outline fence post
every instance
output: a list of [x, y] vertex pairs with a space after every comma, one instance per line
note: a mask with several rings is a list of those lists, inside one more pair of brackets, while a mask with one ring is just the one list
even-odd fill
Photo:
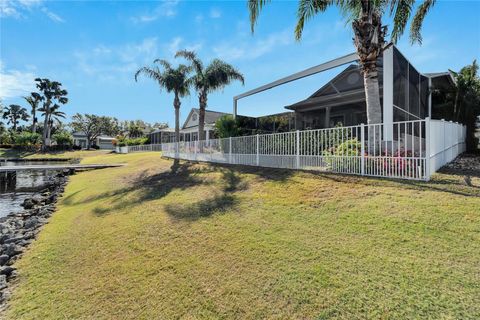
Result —
[[425, 162], [426, 170], [426, 174], [425, 178], [427, 181], [430, 180], [431, 172], [431, 163], [430, 140], [430, 134], [431, 136], [430, 127], [430, 117], [426, 117], [425, 120], [425, 158], [426, 164]]
[[229, 137], [229, 162], [231, 165], [232, 161], [232, 137]]
[[361, 175], [365, 175], [365, 126], [362, 122], [361, 127]]
[[198, 141], [196, 140], [194, 140], [194, 158], [196, 162], [197, 160], [197, 155]]
[[256, 165], [259, 166], [259, 134], [256, 134]]
[[296, 168], [299, 169], [300, 167], [300, 131], [298, 130], [296, 130]]

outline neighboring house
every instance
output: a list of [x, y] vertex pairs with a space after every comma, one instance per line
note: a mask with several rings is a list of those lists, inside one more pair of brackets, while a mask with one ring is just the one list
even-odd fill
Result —
[[[114, 148], [113, 144], [112, 143], [115, 138], [110, 136], [102, 135], [101, 135], [97, 137], [98, 138], [92, 140], [91, 143], [90, 148], [94, 145], [98, 146], [101, 149], [105, 149], [110, 150]], [[74, 145], [79, 146], [84, 149], [88, 148], [87, 147], [87, 139], [86, 135], [82, 132], [75, 132], [71, 135], [73, 135]]]
[[[269, 133], [289, 131], [293, 130], [295, 126], [294, 112], [284, 112], [281, 113], [258, 117], [238, 116], [243, 134]], [[199, 108], [192, 108], [187, 117], [180, 131], [180, 141], [194, 141], [198, 139]], [[231, 114], [207, 109], [205, 113], [205, 123], [204, 128], [206, 140], [216, 138], [215, 131], [215, 122], [222, 116]], [[175, 137], [174, 128], [157, 129], [147, 134], [151, 144], [155, 144], [173, 142]]]
[[[198, 133], [199, 109], [197, 108], [192, 108], [185, 121], [180, 131], [180, 141], [192, 141], [197, 140]], [[162, 129], [157, 129], [148, 134], [149, 139], [152, 144], [164, 143], [169, 142], [174, 142], [175, 132], [174, 128], [164, 128]], [[215, 122], [221, 117], [229, 114], [210, 110], [205, 110], [205, 123], [204, 128], [205, 132], [205, 136], [207, 140], [214, 137], [214, 130]]]

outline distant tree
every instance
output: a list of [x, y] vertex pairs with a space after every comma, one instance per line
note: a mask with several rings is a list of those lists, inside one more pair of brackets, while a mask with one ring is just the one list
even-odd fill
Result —
[[39, 104], [42, 100], [42, 96], [36, 92], [32, 92], [30, 96], [28, 96], [24, 97], [24, 98], [30, 106], [31, 107], [32, 125], [32, 132], [34, 133], [36, 132], [38, 119], [37, 120], [36, 114]]
[[87, 145], [89, 149], [91, 146], [91, 142], [95, 139], [102, 134], [109, 135], [115, 135], [117, 128], [117, 124], [114, 118], [89, 114], [84, 115], [77, 113], [72, 117], [72, 121], [69, 125], [76, 131], [84, 133], [87, 139]]
[[24, 120], [22, 121], [27, 121], [29, 117], [27, 110], [19, 105], [11, 104], [9, 107], [5, 108], [5, 110], [3, 114], [3, 119], [7, 119], [7, 123], [11, 125], [12, 125], [12, 127], [13, 131], [17, 131], [17, 127], [19, 123], [19, 121]]
[[198, 95], [199, 107], [199, 117], [198, 134], [199, 140], [205, 140], [204, 123], [205, 125], [205, 112], [208, 102], [208, 94], [224, 88], [232, 82], [237, 80], [244, 84], [244, 76], [233, 66], [219, 59], [214, 59], [206, 67], [196, 53], [192, 51], [183, 50], [178, 52], [177, 52], [175, 57], [182, 57], [189, 61], [195, 73], [192, 77], [191, 81]]
[[[156, 59], [153, 64], [158, 64], [151, 67], [144, 67], [138, 70], [135, 74], [135, 81], [138, 81], [138, 76], [142, 74], [156, 81], [160, 88], [160, 90], [164, 90], [168, 93], [174, 93], [174, 98], [173, 105], [175, 112], [175, 138], [178, 143], [180, 140], [180, 133], [179, 114], [181, 103], [180, 98], [189, 95], [189, 90], [191, 83], [188, 76], [192, 68], [181, 64], [175, 68], [167, 60]], [[158, 68], [162, 66], [162, 69]]]
[[[55, 81], [51, 81], [47, 79], [36, 78], [35, 81], [37, 82], [36, 86], [42, 94], [43, 107], [38, 110], [43, 113], [44, 119], [44, 123], [42, 136], [43, 140], [43, 149], [51, 145], [50, 136], [51, 133], [52, 117], [58, 117], [60, 111], [58, 111], [61, 105], [65, 104], [69, 101], [67, 97], [68, 92], [62, 88], [62, 83]], [[57, 116], [54, 114], [57, 113]]]
[[478, 117], [480, 114], [480, 83], [479, 66], [475, 59], [472, 64], [464, 67], [458, 72], [452, 72], [456, 80], [455, 92], [455, 96], [453, 104], [453, 114], [454, 120], [466, 124], [467, 128], [467, 150], [470, 151], [477, 149], [478, 143], [477, 139], [475, 137], [476, 124]]

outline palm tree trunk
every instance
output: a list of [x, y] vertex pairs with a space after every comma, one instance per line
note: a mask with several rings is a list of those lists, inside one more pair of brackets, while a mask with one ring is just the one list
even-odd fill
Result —
[[179, 93], [175, 93], [174, 103], [175, 115], [175, 159], [178, 159], [179, 153], [180, 131], [179, 114], [179, 112], [181, 104], [178, 94]]
[[14, 132], [18, 131], [16, 130], [17, 126], [17, 119], [14, 114], [12, 118], [13, 119], [13, 123], [12, 127]]
[[199, 94], [199, 109], [198, 136], [198, 140], [205, 140], [205, 133], [204, 129], [205, 121], [205, 112], [207, 105], [207, 93], [203, 92]]
[[[361, 12], [360, 17], [352, 22], [352, 26], [354, 33], [354, 43], [356, 47], [361, 69], [364, 77], [364, 82], [366, 103], [367, 121], [369, 125], [381, 123], [382, 118], [377, 68], [376, 64], [379, 56], [382, 54], [385, 41], [386, 27], [382, 27], [381, 20], [381, 14], [369, 0], [361, 0]], [[381, 135], [380, 127], [373, 130], [373, 126], [368, 126], [368, 144], [373, 151], [373, 140], [376, 144], [380, 143]]]
[[36, 131], [37, 120], [36, 117], [36, 110], [34, 109], [32, 109], [32, 115], [33, 119], [32, 124], [32, 133], [35, 133]]

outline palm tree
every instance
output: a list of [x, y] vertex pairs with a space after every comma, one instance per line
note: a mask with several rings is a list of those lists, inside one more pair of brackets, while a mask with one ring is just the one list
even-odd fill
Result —
[[36, 116], [36, 112], [39, 104], [42, 99], [41, 95], [35, 92], [32, 92], [30, 96], [24, 97], [24, 98], [31, 107], [32, 123], [32, 133], [35, 133], [38, 120]]
[[43, 144], [42, 148], [44, 149], [50, 145], [50, 137], [51, 129], [50, 127], [52, 123], [51, 119], [53, 112], [57, 112], [60, 107], [60, 104], [65, 104], [68, 102], [68, 98], [65, 96], [69, 93], [67, 91], [61, 88], [62, 84], [56, 81], [51, 81], [48, 79], [42, 79], [38, 78], [34, 80], [39, 83], [36, 84], [37, 87], [43, 95], [42, 100], [44, 101], [42, 108], [37, 109], [42, 112], [44, 117], [43, 137]]
[[10, 107], [5, 108], [6, 110], [3, 114], [3, 119], [7, 119], [7, 123], [12, 125], [12, 127], [13, 131], [17, 131], [17, 126], [20, 120], [24, 121], [28, 120], [29, 116], [26, 109], [18, 105], [12, 104], [8, 106]]
[[182, 57], [189, 61], [195, 73], [191, 79], [193, 85], [198, 95], [199, 103], [199, 114], [198, 137], [199, 140], [205, 140], [204, 130], [205, 116], [205, 111], [207, 107], [208, 94], [223, 88], [235, 80], [241, 81], [244, 85], [244, 78], [242, 74], [231, 65], [219, 59], [214, 59], [210, 64], [205, 67], [203, 63], [193, 51], [182, 50], [176, 53], [175, 57]]
[[[180, 138], [179, 112], [181, 104], [180, 98], [188, 96], [191, 82], [189, 79], [189, 75], [191, 68], [185, 65], [181, 64], [178, 67], [174, 68], [168, 61], [160, 59], [156, 59], [153, 64], [159, 64], [151, 67], [141, 67], [135, 74], [135, 81], [137, 81], [140, 74], [142, 74], [154, 80], [158, 83], [160, 90], [164, 89], [168, 93], [173, 93], [174, 95], [173, 106], [175, 110], [175, 138], [178, 146]], [[158, 67], [162, 67], [162, 70]]]
[[[382, 54], [385, 43], [387, 28], [381, 24], [382, 15], [386, 12], [393, 17], [393, 29], [391, 35], [391, 41], [396, 43], [403, 33], [411, 15], [414, 10], [415, 0], [299, 0], [297, 12], [297, 23], [295, 29], [295, 36], [297, 40], [301, 40], [305, 22], [319, 13], [324, 13], [330, 6], [337, 6], [352, 25], [354, 36], [354, 42], [359, 58], [360, 66], [363, 73], [366, 99], [368, 123], [381, 123], [381, 106], [380, 101], [377, 69], [376, 65], [378, 57]], [[434, 5], [437, 0], [425, 0], [417, 8], [410, 27], [410, 42], [422, 42], [421, 29], [425, 16]], [[269, 0], [249, 0], [248, 4], [250, 15], [252, 33], [261, 10]]]
[[[51, 137], [51, 133], [53, 126], [54, 123], [56, 122], [61, 125], [61, 119], [65, 119], [66, 114], [64, 112], [60, 111], [59, 112], [60, 105], [56, 104], [55, 104], [50, 108], [49, 115], [49, 122], [47, 128], [48, 131], [47, 134], [48, 137]], [[38, 110], [43, 111], [42, 116], [46, 117], [46, 114], [43, 108], [42, 108]]]

